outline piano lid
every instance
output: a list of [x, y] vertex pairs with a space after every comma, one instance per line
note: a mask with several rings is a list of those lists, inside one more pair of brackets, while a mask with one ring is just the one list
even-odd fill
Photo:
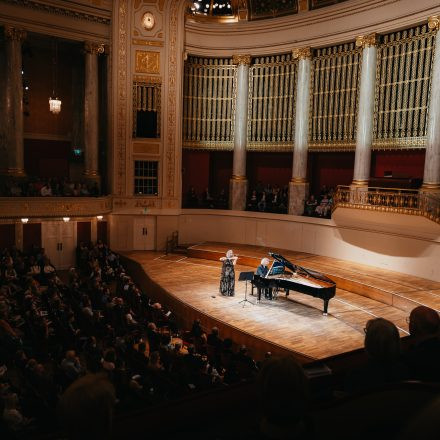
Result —
[[288, 260], [283, 257], [282, 255], [270, 252], [269, 251], [269, 255], [282, 264], [290, 269], [294, 272], [298, 271], [297, 270], [297, 266], [292, 263]]
[[336, 284], [333, 281], [323, 274], [317, 271], [305, 268], [299, 265], [296, 265], [292, 263], [280, 254], [269, 252], [269, 255], [280, 263], [287, 267], [294, 272], [303, 275], [307, 275], [319, 280], [327, 282], [332, 284]]

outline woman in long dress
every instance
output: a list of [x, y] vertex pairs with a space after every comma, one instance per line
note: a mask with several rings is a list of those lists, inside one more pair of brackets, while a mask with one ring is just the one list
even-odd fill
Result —
[[234, 255], [232, 250], [228, 250], [225, 257], [221, 257], [219, 260], [223, 262], [220, 283], [220, 293], [225, 296], [234, 296], [235, 292], [235, 272], [234, 267], [237, 261], [238, 257]]

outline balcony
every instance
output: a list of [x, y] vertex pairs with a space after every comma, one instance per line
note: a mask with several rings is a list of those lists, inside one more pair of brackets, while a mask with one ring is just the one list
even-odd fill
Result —
[[102, 197], [0, 197], [0, 218], [6, 219], [23, 218], [30, 218], [85, 217], [89, 217], [106, 214], [112, 211], [112, 196], [104, 196]]
[[440, 224], [440, 196], [434, 194], [426, 193], [408, 189], [395, 189], [370, 187], [366, 188], [354, 188], [347, 186], [338, 186], [334, 199], [333, 211], [339, 208], [346, 208], [402, 214], [421, 216]]

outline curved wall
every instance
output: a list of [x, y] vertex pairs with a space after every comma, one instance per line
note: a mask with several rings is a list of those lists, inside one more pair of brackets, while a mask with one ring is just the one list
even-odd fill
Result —
[[353, 0], [325, 8], [276, 19], [270, 19], [252, 22], [241, 22], [228, 24], [206, 23], [197, 23], [188, 18], [185, 27], [185, 50], [191, 54], [205, 56], [229, 56], [234, 53], [244, 53], [254, 55], [259, 55], [289, 52], [292, 48], [305, 46], [322, 47], [353, 40], [359, 35], [363, 35], [374, 32], [385, 33], [409, 27], [426, 22], [429, 16], [440, 14], [440, 5], [438, 0]]
[[178, 219], [179, 242], [191, 244], [209, 241], [245, 244], [292, 250], [356, 262], [413, 275], [431, 280], [440, 281], [440, 272], [437, 265], [440, 260], [440, 226], [422, 217], [339, 208], [334, 212], [332, 220], [296, 216], [234, 211], [184, 210]]

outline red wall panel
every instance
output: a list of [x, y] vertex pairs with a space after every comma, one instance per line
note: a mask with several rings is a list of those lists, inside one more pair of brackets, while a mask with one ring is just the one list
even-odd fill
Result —
[[97, 240], [101, 240], [103, 243], [107, 243], [107, 221], [98, 221], [97, 226]]
[[91, 223], [90, 221], [88, 222], [77, 222], [77, 246], [79, 246], [82, 242], [87, 244], [91, 242]]
[[292, 153], [252, 153], [247, 154], [247, 174], [249, 182], [249, 188], [250, 190], [255, 187], [258, 182], [265, 184], [277, 185], [282, 188], [289, 183], [292, 175]]
[[69, 142], [48, 140], [24, 139], [24, 163], [26, 172], [29, 176], [50, 177], [69, 177], [69, 158], [71, 147]]
[[209, 161], [210, 159], [209, 152], [203, 151], [183, 150], [182, 159], [182, 186], [183, 196], [187, 195], [191, 186], [194, 187], [197, 194], [201, 194], [209, 184], [209, 168], [210, 170]]
[[308, 167], [310, 187], [311, 194], [319, 194], [320, 189], [324, 184], [328, 187], [335, 187], [338, 185], [348, 185], [352, 182], [354, 165], [354, 152], [340, 152], [330, 153], [321, 152], [317, 153], [309, 153], [308, 160]]
[[408, 151], [375, 151], [372, 153], [371, 170], [371, 176], [376, 177], [383, 177], [385, 171], [391, 171], [394, 178], [395, 177], [400, 177], [404, 178], [408, 177], [415, 178], [423, 178], [425, 155], [425, 150], [412, 150]]
[[29, 223], [23, 225], [23, 251], [29, 251], [32, 246], [41, 247], [42, 242], [41, 235], [41, 223]]
[[233, 158], [233, 152], [227, 151], [221, 151], [217, 152], [210, 152], [210, 172], [209, 187], [212, 195], [214, 196], [219, 194], [223, 188], [227, 194], [229, 191], [229, 182], [232, 176]]
[[15, 224], [0, 224], [0, 250], [3, 250], [5, 248], [9, 248], [15, 245]]

